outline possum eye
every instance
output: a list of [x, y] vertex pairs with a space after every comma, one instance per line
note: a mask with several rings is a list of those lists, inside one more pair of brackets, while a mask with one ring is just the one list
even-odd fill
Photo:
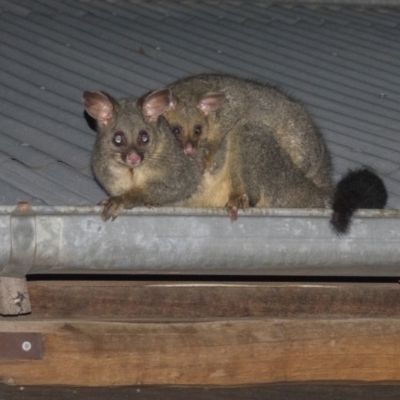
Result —
[[182, 128], [178, 126], [174, 126], [173, 128], [172, 126], [172, 131], [175, 136], [177, 136], [181, 135], [182, 131]]
[[119, 131], [115, 132], [113, 137], [112, 142], [118, 147], [122, 146], [125, 142], [125, 136], [123, 132]]
[[150, 142], [150, 137], [147, 131], [142, 131], [139, 133], [138, 142], [140, 144], [148, 144], [149, 140]]
[[200, 125], [196, 125], [194, 128], [194, 134], [197, 135], [201, 135], [202, 131], [202, 126]]

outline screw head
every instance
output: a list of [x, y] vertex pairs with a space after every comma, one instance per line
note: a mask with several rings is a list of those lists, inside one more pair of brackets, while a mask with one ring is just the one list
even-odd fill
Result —
[[32, 346], [30, 342], [28, 341], [26, 341], [22, 343], [22, 349], [27, 352], [31, 350]]

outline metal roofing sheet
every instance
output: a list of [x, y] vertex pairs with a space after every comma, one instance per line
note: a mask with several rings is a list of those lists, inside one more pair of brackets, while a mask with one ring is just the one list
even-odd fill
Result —
[[350, 166], [371, 165], [384, 179], [390, 192], [389, 207], [400, 208], [400, 78], [400, 8], [348, 6], [273, 6], [261, 1], [135, 1], [21, 0], [17, 3], [0, 0], [0, 173], [0, 205], [13, 204], [24, 199], [38, 204], [59, 205], [96, 204], [105, 194], [90, 175], [90, 152], [96, 137], [83, 119], [82, 92], [87, 89], [103, 89], [117, 96], [131, 95], [138, 96], [152, 89], [160, 88], [184, 76], [204, 72], [225, 72], [275, 83], [302, 100], [309, 108], [326, 139], [333, 156], [334, 176], [337, 180]]

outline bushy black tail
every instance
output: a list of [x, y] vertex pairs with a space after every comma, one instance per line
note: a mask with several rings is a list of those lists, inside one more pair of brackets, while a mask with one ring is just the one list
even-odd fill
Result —
[[381, 178], [377, 176], [374, 172], [366, 168], [362, 168], [354, 171], [350, 171], [338, 182], [333, 200], [333, 214], [330, 222], [334, 231], [340, 235], [348, 233], [351, 223], [351, 219], [355, 211], [359, 209], [381, 209], [385, 207], [388, 195], [384, 184]]

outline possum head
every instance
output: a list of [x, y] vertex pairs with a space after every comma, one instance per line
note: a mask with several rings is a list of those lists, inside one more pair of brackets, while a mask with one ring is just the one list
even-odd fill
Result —
[[206, 93], [193, 102], [187, 102], [180, 99], [172, 93], [170, 89], [164, 89], [152, 92], [143, 99], [144, 113], [147, 112], [155, 117], [162, 114], [167, 120], [170, 126], [172, 134], [177, 138], [181, 145], [185, 154], [189, 155], [193, 154], [200, 145], [210, 139], [212, 122], [215, 112], [221, 107], [225, 100], [225, 95], [221, 93]]
[[145, 162], [146, 158], [153, 154], [158, 145], [160, 133], [157, 127], [157, 121], [153, 121], [148, 116], [143, 114], [143, 109], [137, 104], [136, 100], [130, 99], [116, 99], [104, 92], [98, 92], [84, 91], [83, 96], [86, 113], [96, 121], [96, 130], [98, 134], [95, 148], [102, 156], [115, 162], [126, 166], [133, 169]]

